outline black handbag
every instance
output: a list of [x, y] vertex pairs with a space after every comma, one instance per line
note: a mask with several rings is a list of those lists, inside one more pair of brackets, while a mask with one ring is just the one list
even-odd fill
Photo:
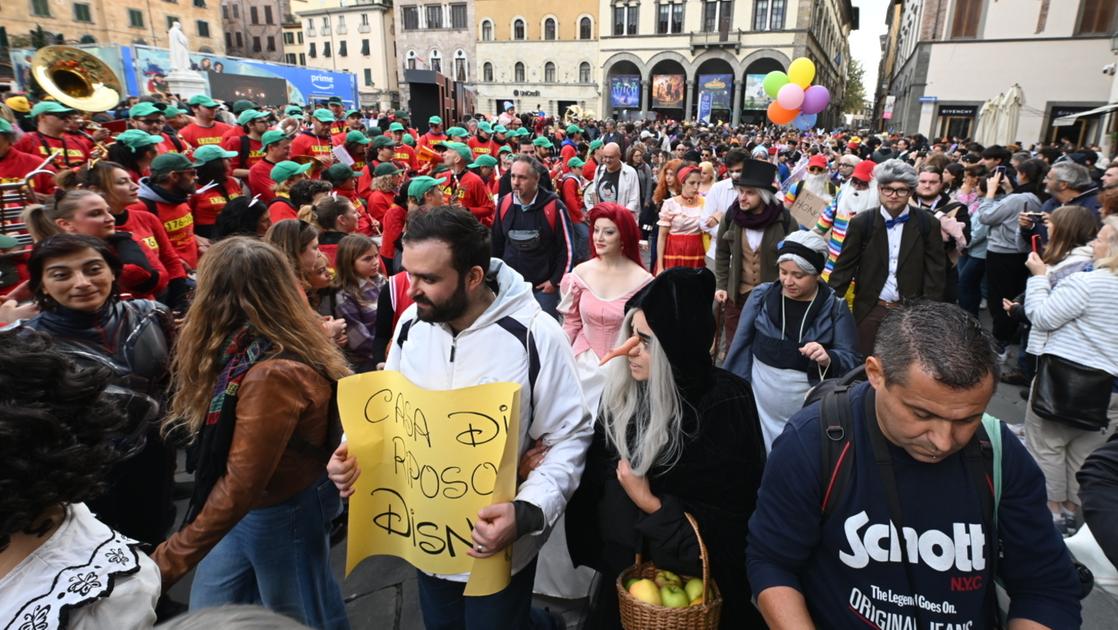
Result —
[[1050, 354], [1045, 354], [1040, 357], [1030, 405], [1034, 413], [1046, 420], [1063, 424], [1086, 431], [1099, 431], [1109, 426], [1108, 410], [1115, 377], [1105, 371], [1084, 366], [1072, 361]]

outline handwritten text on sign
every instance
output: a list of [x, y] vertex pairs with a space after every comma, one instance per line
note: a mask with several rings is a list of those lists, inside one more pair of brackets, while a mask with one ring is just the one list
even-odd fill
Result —
[[445, 391], [426, 390], [415, 385], [397, 371], [358, 374], [339, 381], [338, 397], [340, 412], [350, 449], [362, 472], [350, 501], [349, 540], [347, 554], [347, 573], [370, 555], [391, 555], [403, 558], [422, 571], [441, 574], [470, 573], [466, 595], [485, 595], [505, 588], [511, 571], [509, 552], [478, 561], [466, 554], [473, 544], [471, 535], [480, 507], [513, 500], [516, 468], [520, 384], [498, 383]]

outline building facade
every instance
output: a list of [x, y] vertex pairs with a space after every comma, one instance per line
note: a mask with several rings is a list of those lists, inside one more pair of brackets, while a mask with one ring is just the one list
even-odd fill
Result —
[[1110, 38], [1118, 27], [1118, 2], [1093, 0], [1043, 0], [1036, 2], [1009, 2], [990, 0], [904, 0], [901, 6], [893, 65], [882, 77], [879, 99], [894, 102], [892, 117], [879, 123], [886, 129], [935, 137], [947, 136], [974, 137], [982, 104], [1017, 84], [1023, 94], [1015, 138], [1000, 141], [1030, 143], [1066, 140], [1078, 145], [1104, 141], [1108, 127], [1102, 114], [1078, 118], [1068, 126], [1053, 125], [1054, 120], [1094, 109], [1109, 103], [1113, 79], [1100, 70], [1115, 59]]
[[600, 69], [598, 65], [598, 0], [538, 0], [528, 3], [509, 2], [505, 0], [476, 0], [477, 28], [477, 110], [495, 116], [511, 106], [520, 111], [542, 111], [561, 118], [571, 105], [593, 114], [601, 111]]
[[476, 78], [477, 66], [475, 57], [476, 23], [474, 0], [445, 2], [441, 0], [395, 0], [395, 25], [397, 62], [395, 66], [400, 87], [401, 101], [406, 104], [410, 98], [409, 90], [404, 78], [404, 70], [433, 70], [453, 79], [472, 91]]
[[[763, 123], [769, 101], [760, 85], [764, 75], [773, 70], [786, 70], [793, 58], [810, 57], [818, 69], [815, 83], [828, 86], [836, 103], [840, 101], [845, 85], [849, 50], [846, 36], [857, 27], [858, 15], [848, 0], [606, 0], [599, 0], [598, 20], [602, 26], [598, 50], [603, 114], [626, 118], [654, 115], [680, 120], [701, 117], [710, 121]], [[830, 126], [841, 120], [836, 108], [830, 107], [819, 116], [819, 126]]]
[[[303, 21], [293, 13], [298, 13], [302, 5], [310, 5], [306, 0], [291, 0], [293, 15], [287, 16], [282, 26], [282, 36], [284, 59], [285, 63], [302, 66], [307, 66], [306, 45], [305, 33], [303, 27]], [[307, 10], [308, 6], [301, 10]]]
[[285, 61], [285, 54], [282, 42], [283, 24], [292, 13], [290, 0], [221, 0], [221, 4], [223, 36], [226, 47], [230, 54], [249, 58], [280, 62]]
[[[305, 49], [305, 60], [308, 67], [351, 72], [356, 75], [360, 105], [386, 109], [397, 106], [400, 100], [394, 25], [391, 0], [335, 0], [335, 6], [318, 6], [312, 9], [296, 9], [296, 17], [301, 22]], [[298, 39], [296, 35], [292, 46], [299, 46]]]
[[183, 0], [175, 3], [125, 0], [119, 4], [105, 0], [17, 0], [12, 2], [0, 2], [0, 29], [6, 34], [7, 44], [13, 48], [32, 46], [33, 39], [31, 33], [41, 27], [51, 43], [80, 44], [141, 44], [166, 48], [169, 44], [167, 33], [174, 22], [179, 21], [190, 42], [191, 49], [200, 52], [223, 54], [227, 52], [221, 33], [222, 25], [219, 0]]

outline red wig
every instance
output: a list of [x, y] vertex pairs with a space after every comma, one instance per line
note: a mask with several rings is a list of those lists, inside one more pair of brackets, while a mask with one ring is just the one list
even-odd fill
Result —
[[610, 202], [603, 202], [593, 207], [589, 212], [590, 238], [590, 247], [593, 257], [598, 257], [598, 253], [594, 247], [593, 236], [594, 225], [598, 219], [607, 219], [613, 222], [617, 226], [621, 240], [622, 253], [643, 269], [645, 268], [641, 260], [639, 248], [640, 232], [633, 214], [626, 208], [616, 203]]

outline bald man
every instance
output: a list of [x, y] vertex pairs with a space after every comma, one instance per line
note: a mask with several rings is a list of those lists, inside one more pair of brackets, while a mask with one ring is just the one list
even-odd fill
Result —
[[632, 212], [635, 220], [639, 215], [641, 207], [641, 194], [638, 176], [634, 168], [624, 163], [620, 146], [613, 141], [604, 145], [599, 153], [600, 164], [595, 170], [593, 181], [584, 194], [584, 201], [586, 208], [591, 208], [601, 202], [612, 202], [620, 204]]

